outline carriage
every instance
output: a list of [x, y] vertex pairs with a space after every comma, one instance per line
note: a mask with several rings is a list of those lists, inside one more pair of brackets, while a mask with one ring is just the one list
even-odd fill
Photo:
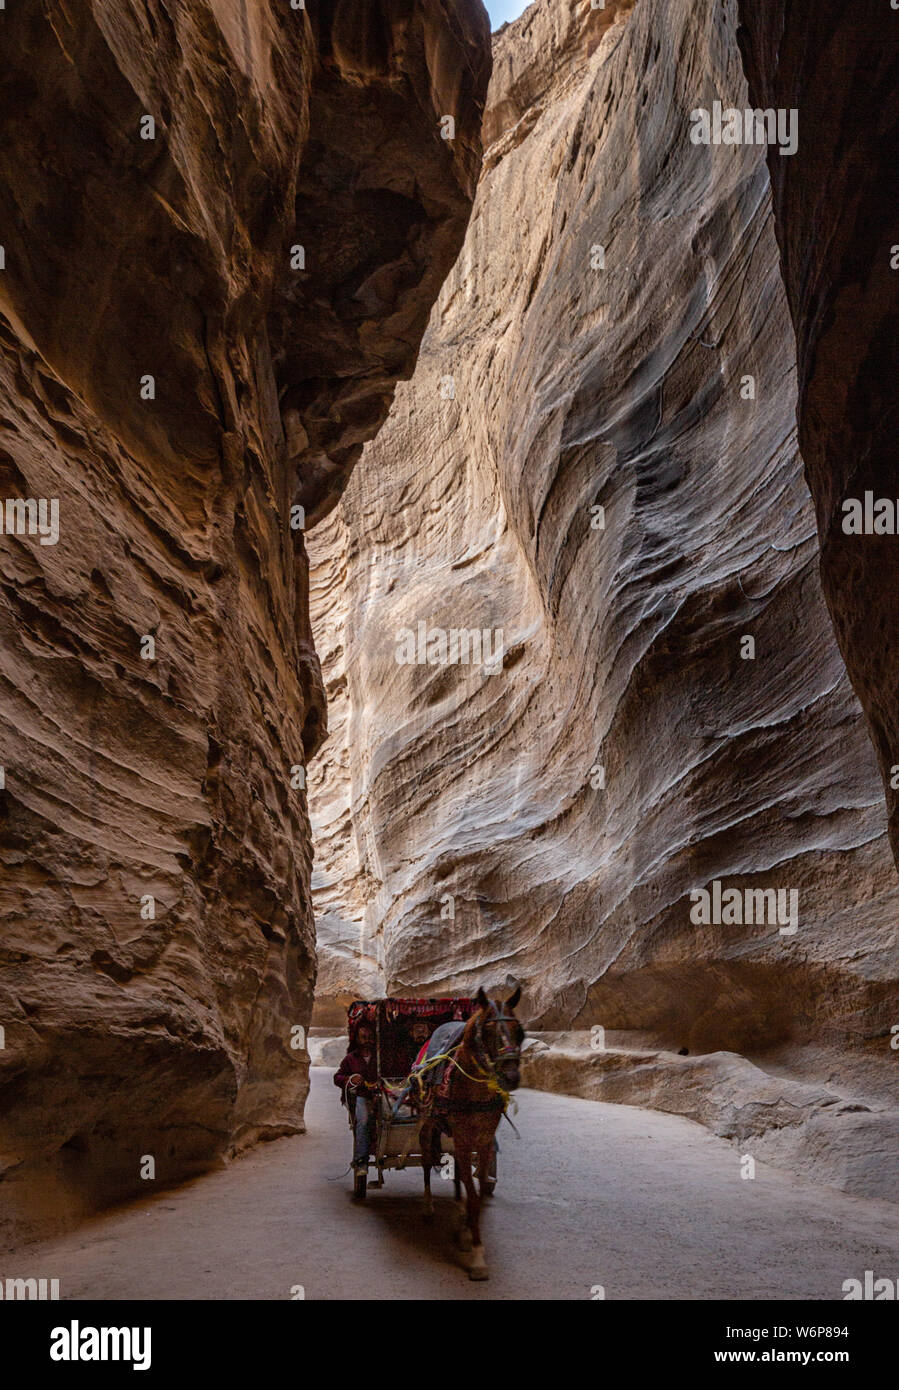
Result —
[[[354, 1049], [358, 1029], [363, 1022], [374, 1029], [377, 1082], [373, 1097], [375, 1114], [373, 1149], [369, 1156], [368, 1170], [355, 1173], [354, 1192], [357, 1197], [365, 1198], [370, 1172], [377, 1175], [375, 1185], [383, 1188], [385, 1169], [421, 1168], [422, 1156], [419, 1140], [422, 1113], [412, 1094], [403, 1096], [413, 1059], [408, 1050], [408, 1032], [414, 1023], [423, 1021], [431, 1034], [440, 1024], [466, 1020], [479, 1008], [476, 998], [450, 998], [357, 1000], [349, 1006], [347, 1014], [350, 1050]], [[443, 1152], [453, 1153], [452, 1139], [444, 1135], [441, 1145]], [[347, 1110], [351, 1133], [354, 1125], [352, 1109], [348, 1104]], [[489, 1178], [495, 1182], [495, 1154]]]

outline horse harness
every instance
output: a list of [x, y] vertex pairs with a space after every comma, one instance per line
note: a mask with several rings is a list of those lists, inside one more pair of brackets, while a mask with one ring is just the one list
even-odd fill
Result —
[[[501, 1086], [497, 1076], [497, 1068], [505, 1061], [519, 1061], [521, 1047], [513, 1042], [507, 1025], [516, 1022], [513, 1015], [499, 1012], [494, 1002], [490, 1000], [490, 1013], [487, 1017], [499, 1027], [501, 1044], [495, 1056], [491, 1057], [484, 1042], [482, 1021], [479, 1015], [476, 1023], [473, 1053], [476, 1064], [482, 1071], [482, 1075], [470, 1076], [460, 1065], [453, 1054], [446, 1073], [444, 1094], [436, 1093], [433, 1099], [434, 1109], [441, 1115], [505, 1111], [511, 1095]], [[453, 1100], [449, 1094], [449, 1087], [454, 1068], [469, 1080], [485, 1085], [493, 1094], [483, 1101], [467, 1100]]]

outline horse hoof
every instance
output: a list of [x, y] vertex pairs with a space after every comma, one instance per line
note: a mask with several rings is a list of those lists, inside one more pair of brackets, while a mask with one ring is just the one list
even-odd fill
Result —
[[489, 1273], [486, 1265], [483, 1246], [473, 1246], [472, 1258], [468, 1273], [471, 1280], [483, 1281], [489, 1279]]
[[489, 1279], [489, 1272], [486, 1267], [480, 1266], [473, 1266], [468, 1270], [469, 1279], [475, 1281], [485, 1281]]

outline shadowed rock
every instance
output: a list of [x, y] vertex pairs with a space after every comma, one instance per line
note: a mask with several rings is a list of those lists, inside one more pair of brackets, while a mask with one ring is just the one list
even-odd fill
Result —
[[[397, 378], [410, 374], [430, 307], [463, 238], [480, 163], [480, 122], [489, 66], [489, 26], [478, 0], [370, 0], [301, 9], [228, 0], [62, 3], [10, 5], [3, 14], [0, 313], [0, 498], [58, 498], [61, 533], [55, 547], [18, 533], [0, 537], [0, 689], [2, 696], [0, 823], [0, 1025], [0, 1166], [8, 1216], [24, 1175], [36, 1172], [91, 1201], [140, 1186], [141, 1155], [153, 1155], [162, 1182], [237, 1146], [300, 1128], [308, 1065], [293, 1030], [308, 1023], [315, 968], [304, 764], [325, 735], [324, 693], [309, 626], [301, 506], [308, 527], [334, 504], [361, 449], [384, 419]], [[446, 115], [455, 119], [455, 139], [440, 138]]]
[[869, 722], [885, 786], [893, 851], [899, 860], [899, 698], [899, 534], [847, 534], [843, 529], [845, 499], [886, 498], [899, 511], [896, 384], [899, 373], [899, 275], [895, 172], [899, 119], [899, 13], [891, 5], [865, 0], [851, 7], [833, 0], [805, 6], [774, 0], [740, 0], [741, 38], [752, 101], [757, 106], [799, 110], [799, 145], [794, 157], [768, 156], [784, 281], [797, 340], [799, 442], [816, 508], [824, 591], [844, 660]]

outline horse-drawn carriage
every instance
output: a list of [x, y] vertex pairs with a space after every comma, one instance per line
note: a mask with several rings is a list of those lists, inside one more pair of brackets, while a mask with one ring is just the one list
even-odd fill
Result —
[[[354, 1195], [365, 1198], [369, 1173], [377, 1173], [376, 1186], [383, 1187], [385, 1170], [421, 1167], [420, 1129], [422, 1117], [419, 1091], [407, 1089], [417, 1049], [411, 1050], [409, 1039], [415, 1024], [424, 1022], [429, 1037], [442, 1024], [469, 1019], [479, 1006], [474, 998], [452, 998], [356, 1000], [348, 1009], [349, 1049], [354, 1051], [359, 1027], [365, 1023], [373, 1030], [377, 1080], [375, 1089], [369, 1088], [369, 1104], [373, 1110], [373, 1137], [367, 1172], [357, 1170], [354, 1179]], [[453, 1153], [452, 1139], [442, 1135], [441, 1152]], [[348, 1103], [347, 1113], [351, 1133], [354, 1127], [353, 1105]], [[492, 1177], [495, 1182], [495, 1163]]]
[[[518, 988], [501, 1004], [480, 990], [475, 998], [357, 1000], [348, 1008], [349, 1053], [335, 1077], [348, 1103], [350, 1126], [361, 1149], [354, 1159], [354, 1194], [364, 1198], [371, 1169], [377, 1172], [377, 1186], [383, 1186], [385, 1169], [421, 1168], [423, 1176], [426, 1214], [433, 1213], [429, 1175], [447, 1153], [454, 1157], [446, 1176], [452, 1176], [460, 1215], [459, 1242], [463, 1249], [471, 1251], [470, 1278], [488, 1278], [479, 1225], [481, 1198], [492, 1195], [496, 1180], [496, 1129], [519, 1082], [520, 1053], [524, 1032], [514, 1013], [522, 991]], [[371, 1078], [371, 1052], [357, 1053], [357, 1036], [363, 1024], [374, 1034], [374, 1078], [366, 1080], [359, 1069], [364, 1062]], [[417, 1049], [412, 1038], [414, 1023], [424, 1023], [427, 1042]], [[357, 1124], [352, 1107], [364, 1093], [365, 1107]]]

